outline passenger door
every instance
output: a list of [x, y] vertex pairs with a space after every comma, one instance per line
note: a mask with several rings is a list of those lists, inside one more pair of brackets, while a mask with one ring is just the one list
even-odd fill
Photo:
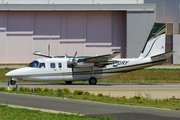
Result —
[[58, 61], [54, 62], [50, 62], [49, 65], [49, 73], [52, 78], [50, 79], [57, 80], [63, 80], [64, 79], [63, 72], [63, 66], [61, 62], [56, 62]]

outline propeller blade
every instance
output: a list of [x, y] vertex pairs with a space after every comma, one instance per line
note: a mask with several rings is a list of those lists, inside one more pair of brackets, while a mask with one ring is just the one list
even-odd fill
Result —
[[72, 60], [73, 61], [74, 61], [74, 57], [75, 58], [77, 54], [77, 50]]
[[74, 65], [72, 63], [72, 75], [74, 79]]

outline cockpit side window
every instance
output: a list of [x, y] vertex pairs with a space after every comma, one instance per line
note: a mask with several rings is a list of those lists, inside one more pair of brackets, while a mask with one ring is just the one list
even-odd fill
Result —
[[27, 67], [38, 68], [40, 63], [38, 61], [34, 61], [32, 62], [28, 65], [29, 66]]
[[58, 63], [59, 68], [62, 68], [62, 63]]
[[40, 63], [39, 69], [40, 68], [45, 68], [45, 63]]
[[55, 68], [55, 63], [50, 63], [50, 67], [53, 68]]

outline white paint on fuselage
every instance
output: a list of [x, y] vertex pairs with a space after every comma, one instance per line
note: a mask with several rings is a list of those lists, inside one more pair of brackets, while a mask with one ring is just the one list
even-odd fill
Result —
[[[42, 81], [60, 80], [64, 81], [87, 80], [91, 77], [101, 78], [115, 75], [120, 74], [122, 70], [127, 71], [140, 68], [147, 67], [147, 65], [143, 66], [144, 63], [152, 62], [150, 58], [139, 59], [141, 58], [133, 59], [111, 59], [113, 60], [120, 61], [114, 64], [108, 65], [102, 68], [98, 67], [88, 68], [73, 68], [74, 73], [73, 71], [72, 73], [72, 68], [68, 68], [67, 65], [68, 58], [41, 58], [43, 59], [38, 59], [34, 61], [39, 61], [39, 63], [45, 63], [45, 68], [37, 68], [27, 67], [14, 70], [7, 73], [6, 76], [15, 79], [29, 80]], [[51, 63], [55, 63], [55, 67], [53, 68], [52, 69], [50, 65]], [[61, 67], [59, 67], [58, 63], [61, 63]], [[153, 64], [147, 64], [150, 66], [155, 65]], [[112, 72], [115, 71], [115, 73]], [[133, 66], [136, 65], [138, 66]], [[139, 63], [139, 67], [138, 65]]]

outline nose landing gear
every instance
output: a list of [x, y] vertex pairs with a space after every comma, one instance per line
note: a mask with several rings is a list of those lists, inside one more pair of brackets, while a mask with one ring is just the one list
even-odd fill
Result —
[[15, 85], [16, 83], [16, 81], [12, 80], [10, 82], [11, 85]]
[[10, 84], [13, 85], [15, 85], [17, 80], [16, 78], [11, 78]]

